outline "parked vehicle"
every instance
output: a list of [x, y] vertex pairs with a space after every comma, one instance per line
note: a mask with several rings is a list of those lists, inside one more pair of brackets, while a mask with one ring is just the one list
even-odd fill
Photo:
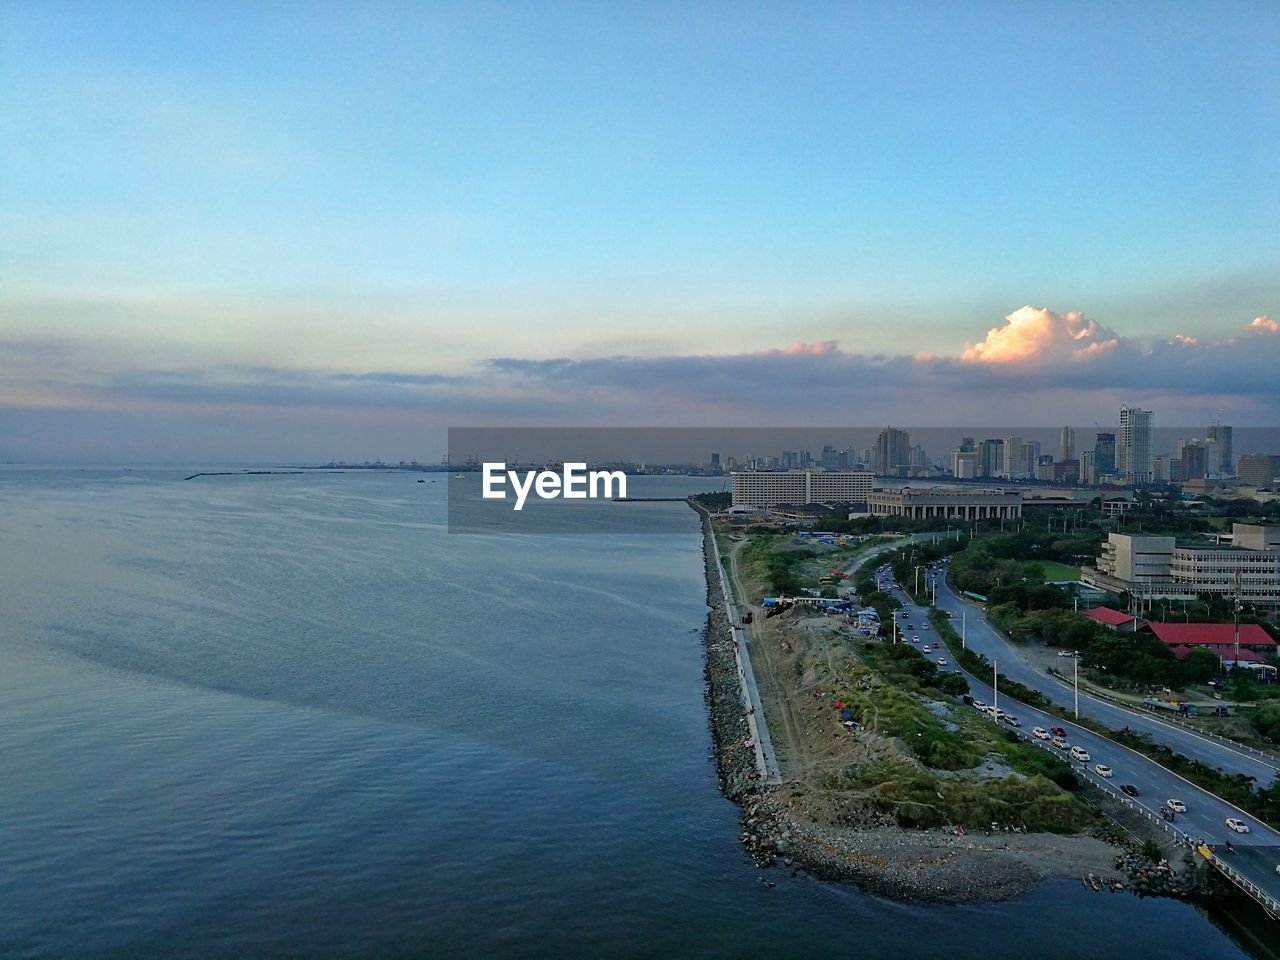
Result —
[[974, 699], [971, 701], [971, 705], [980, 712], [985, 712], [987, 707], [985, 703], [979, 700]]
[[1069, 755], [1074, 760], [1087, 763], [1091, 758], [1087, 751], [1083, 748], [1078, 746], [1074, 746], [1070, 748]]
[[1054, 736], [1051, 741], [1052, 745], [1062, 750], [1067, 750], [1071, 749], [1071, 745], [1061, 736]]
[[1104, 778], [1110, 778], [1113, 776], [1113, 772], [1111, 768], [1104, 764], [1098, 764], [1094, 766], [1095, 773]]
[[1032, 736], [1041, 741], [1046, 741], [1050, 739], [1050, 734], [1044, 728], [1037, 726], [1032, 729]]
[[1246, 822], [1236, 818], [1229, 818], [1225, 821], [1227, 826], [1235, 832], [1244, 834], [1250, 832], [1250, 828]]
[[1021, 727], [1021, 721], [1015, 716], [1006, 714], [1003, 718], [1004, 722], [1014, 727]]

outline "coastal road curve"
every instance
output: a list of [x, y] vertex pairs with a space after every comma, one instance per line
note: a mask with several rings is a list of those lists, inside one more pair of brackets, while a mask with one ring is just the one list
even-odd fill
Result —
[[[1280, 863], [1280, 833], [1224, 800], [1190, 782], [1147, 757], [1091, 731], [1003, 695], [998, 696], [989, 683], [957, 667], [951, 667], [969, 679], [972, 696], [1013, 714], [1023, 723], [1020, 728], [1009, 727], [1034, 744], [1046, 745], [1031, 736], [1033, 726], [1065, 728], [1069, 744], [1082, 747], [1091, 755], [1087, 765], [1070, 761], [1067, 752], [1046, 746], [1085, 773], [1092, 782], [1125, 803], [1141, 809], [1158, 821], [1160, 806], [1170, 799], [1183, 801], [1187, 812], [1178, 815], [1172, 826], [1192, 838], [1204, 839], [1232, 868], [1276, 900], [1280, 900], [1280, 876], [1275, 872]], [[913, 620], [926, 617], [926, 611], [901, 590], [895, 593]], [[1224, 822], [1231, 817], [1243, 820], [1252, 830], [1247, 834], [1235, 834]], [[1098, 776], [1092, 769], [1099, 762], [1111, 767], [1115, 774], [1109, 779]], [[1140, 791], [1137, 798], [1126, 797], [1119, 789], [1121, 784], [1132, 784]], [[1238, 851], [1232, 855], [1224, 851], [1228, 839]], [[1002, 661], [1000, 672], [1008, 677]]]
[[[1154, 741], [1169, 747], [1186, 757], [1204, 762], [1228, 774], [1241, 774], [1254, 778], [1259, 787], [1266, 787], [1275, 779], [1280, 768], [1275, 760], [1201, 735], [1192, 730], [1167, 723], [1157, 717], [1098, 698], [1081, 689], [1079, 700], [1080, 714], [1116, 730], [1126, 727], [1148, 734]], [[1042, 671], [1027, 661], [1025, 653], [1009, 642], [986, 620], [985, 611], [960, 597], [943, 577], [938, 579], [935, 606], [951, 615], [952, 623], [959, 634], [963, 622], [967, 647], [998, 663], [1001, 674], [1043, 694], [1056, 705], [1072, 709], [1073, 686]]]

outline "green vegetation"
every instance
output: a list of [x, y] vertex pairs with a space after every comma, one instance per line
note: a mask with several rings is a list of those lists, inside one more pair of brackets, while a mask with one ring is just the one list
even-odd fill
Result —
[[799, 566], [805, 561], [819, 556], [815, 551], [808, 549], [798, 549], [778, 550], [774, 548], [785, 538], [773, 536], [763, 536], [754, 540], [744, 548], [741, 557], [746, 568], [763, 579], [776, 595], [787, 596], [798, 594], [806, 584], [798, 572]]
[[[1006, 827], [1049, 832], [1074, 832], [1092, 823], [1092, 813], [1066, 791], [1079, 786], [1073, 769], [1063, 761], [956, 707], [955, 697], [968, 691], [967, 682], [958, 674], [940, 671], [914, 645], [869, 642], [858, 652], [862, 662], [831, 696], [869, 731], [897, 738], [926, 767], [922, 770], [905, 762], [850, 767], [826, 781], [827, 788], [870, 794], [876, 809], [892, 814], [902, 827], [931, 827], [956, 824], [972, 829], [987, 828], [993, 823]], [[998, 779], [943, 776], [933, 771], [966, 771], [979, 765], [993, 755], [1017, 774]], [[939, 710], [940, 701], [951, 705]]]
[[1047, 561], [1042, 564], [1043, 576], [1046, 582], [1078, 581], [1080, 574], [1079, 565], [1070, 565], [1059, 563], [1055, 561]]
[[726, 491], [693, 494], [691, 498], [709, 511], [714, 512], [719, 512], [728, 508], [732, 502], [732, 493]]
[[1026, 778], [1011, 776], [1002, 779], [981, 781], [941, 778], [905, 763], [880, 763], [861, 768], [850, 768], [840, 775], [831, 777], [826, 786], [836, 789], [852, 789], [872, 794], [877, 809], [893, 815], [900, 826], [908, 828], [928, 828], [955, 824], [970, 829], [985, 829], [993, 825], [1041, 832], [1072, 833], [1089, 826], [1094, 818], [1091, 812], [1047, 777], [1035, 775]]

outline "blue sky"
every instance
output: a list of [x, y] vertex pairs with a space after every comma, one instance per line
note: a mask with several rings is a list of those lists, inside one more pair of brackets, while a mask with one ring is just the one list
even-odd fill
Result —
[[[528, 413], [572, 418], [574, 407], [529, 404], [558, 385], [511, 381], [509, 360], [631, 358], [651, 371], [663, 360], [733, 358], [832, 340], [847, 354], [957, 357], [1025, 304], [1087, 315], [1143, 353], [1179, 334], [1225, 343], [1258, 316], [1280, 316], [1280, 60], [1280, 11], [1266, 3], [462, 4], [64, 3], [6, 2], [1, 34], [0, 240], [0, 407], [6, 424], [37, 423], [41, 410], [120, 411], [233, 420], [255, 406], [309, 431], [352, 417], [352, 407], [413, 410], [434, 424]], [[752, 422], [758, 411], [730, 390], [719, 404], [691, 396], [666, 408], [610, 395], [609, 416], [702, 419], [711, 414]], [[388, 395], [344, 389], [327, 403], [289, 393], [289, 385], [374, 372], [439, 379]], [[1240, 401], [1238, 419], [1266, 421], [1280, 413], [1274, 393]], [[1198, 407], [1223, 403], [1221, 384], [1204, 382]], [[190, 387], [181, 401], [172, 389], [138, 396], [137, 383]], [[271, 437], [245, 435], [245, 455], [270, 447]], [[83, 434], [60, 428], [69, 450]]]

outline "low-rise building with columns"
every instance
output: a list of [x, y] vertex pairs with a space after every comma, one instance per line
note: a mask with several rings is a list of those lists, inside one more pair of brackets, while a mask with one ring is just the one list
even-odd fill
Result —
[[867, 496], [868, 510], [872, 515], [917, 518], [952, 518], [965, 520], [1008, 519], [1022, 516], [1022, 493], [995, 489], [905, 488], [875, 490]]

